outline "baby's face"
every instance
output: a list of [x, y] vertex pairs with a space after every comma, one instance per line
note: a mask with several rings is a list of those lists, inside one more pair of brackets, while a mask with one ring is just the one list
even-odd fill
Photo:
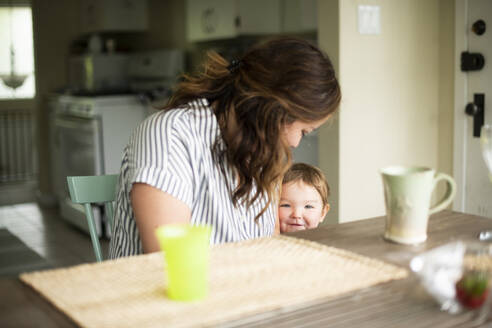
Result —
[[279, 208], [279, 212], [280, 228], [281, 232], [289, 232], [308, 229], [316, 228], [323, 219], [329, 207], [324, 208], [321, 196], [315, 188], [300, 181], [296, 181], [281, 185], [282, 189]]

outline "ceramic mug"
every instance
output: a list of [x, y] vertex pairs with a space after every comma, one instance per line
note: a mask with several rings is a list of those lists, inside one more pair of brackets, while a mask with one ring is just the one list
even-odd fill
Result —
[[[383, 182], [386, 208], [386, 217], [384, 237], [389, 240], [399, 243], [406, 244], [415, 244], [423, 242], [427, 239], [427, 227], [429, 215], [437, 212], [447, 207], [452, 201], [456, 192], [456, 183], [452, 177], [443, 173], [436, 173], [432, 168], [419, 167], [391, 166], [381, 170]], [[431, 207], [431, 199], [432, 193], [439, 181], [445, 181], [447, 185], [447, 189], [445, 194], [441, 200], [435, 205]]]

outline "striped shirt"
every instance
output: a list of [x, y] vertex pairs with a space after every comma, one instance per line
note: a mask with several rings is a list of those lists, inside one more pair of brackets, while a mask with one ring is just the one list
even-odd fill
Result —
[[145, 183], [161, 190], [184, 202], [191, 210], [191, 223], [195, 225], [200, 224], [208, 224], [212, 226], [211, 244], [238, 241], [272, 235], [275, 227], [276, 209], [274, 201], [256, 223], [254, 219], [266, 203], [265, 197], [261, 197], [248, 208], [240, 203], [236, 208], [233, 204], [230, 190], [234, 190], [237, 181], [232, 168], [226, 168], [225, 175], [221, 170], [219, 164], [214, 161], [212, 149], [217, 140], [224, 147], [215, 115], [205, 99], [199, 99], [181, 108], [158, 112], [150, 116], [135, 129], [124, 151], [117, 196], [114, 223], [110, 245], [110, 258], [141, 254], [143, 250], [130, 200], [130, 193], [133, 183]]

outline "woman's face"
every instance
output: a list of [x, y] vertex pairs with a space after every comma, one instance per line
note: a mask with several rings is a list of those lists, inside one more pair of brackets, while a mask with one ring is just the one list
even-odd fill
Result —
[[298, 146], [303, 136], [313, 131], [323, 124], [328, 120], [328, 117], [319, 121], [313, 122], [308, 123], [300, 121], [294, 121], [293, 123], [285, 125], [283, 132], [283, 136], [285, 140], [289, 146], [294, 148]]

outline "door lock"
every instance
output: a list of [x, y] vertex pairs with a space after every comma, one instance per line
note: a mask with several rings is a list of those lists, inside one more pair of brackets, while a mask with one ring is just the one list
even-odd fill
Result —
[[481, 129], [484, 123], [484, 114], [485, 94], [479, 94], [475, 93], [474, 96], [474, 103], [468, 103], [465, 108], [465, 113], [473, 117], [473, 136], [479, 138]]
[[486, 22], [481, 19], [474, 22], [474, 24], [472, 26], [472, 30], [475, 34], [479, 36], [484, 34], [486, 30]]
[[468, 71], [476, 71], [480, 70], [484, 67], [485, 61], [485, 59], [483, 55], [479, 53], [475, 53], [463, 52], [461, 54], [461, 71], [465, 72]]

